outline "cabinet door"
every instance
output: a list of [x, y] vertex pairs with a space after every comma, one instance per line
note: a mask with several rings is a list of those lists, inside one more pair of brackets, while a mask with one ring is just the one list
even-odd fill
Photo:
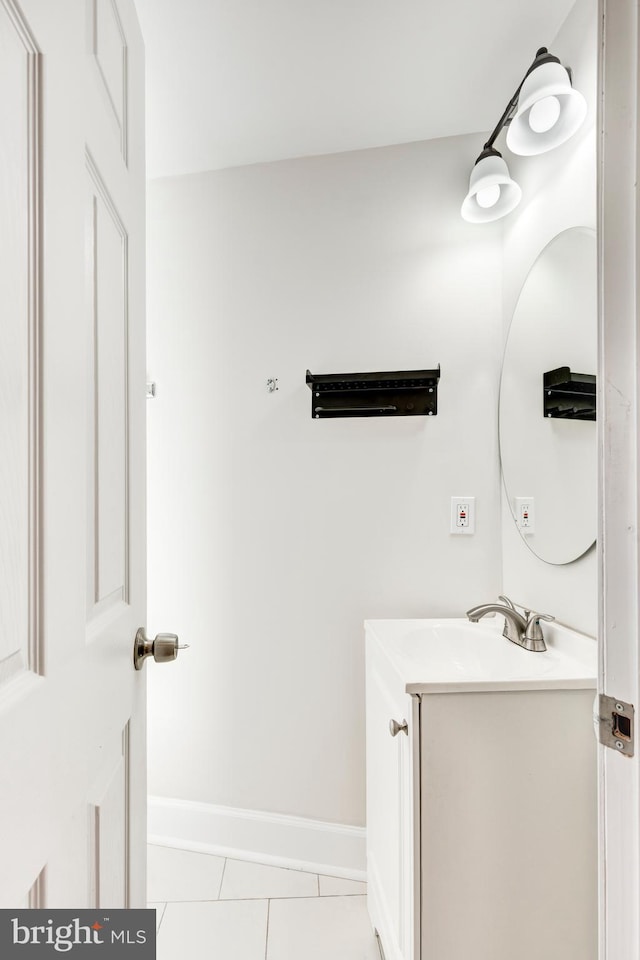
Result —
[[[367, 673], [367, 834], [369, 897], [369, 910], [372, 921], [381, 938], [387, 960], [413, 960], [414, 885], [413, 870], [413, 765], [411, 761], [413, 744], [413, 707], [411, 698], [392, 689], [392, 683], [379, 671], [374, 663], [369, 663]], [[408, 734], [401, 732], [392, 737], [389, 727], [390, 720], [407, 721]]]

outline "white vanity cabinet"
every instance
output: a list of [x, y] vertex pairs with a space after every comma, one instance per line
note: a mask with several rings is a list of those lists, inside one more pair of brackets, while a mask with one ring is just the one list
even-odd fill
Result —
[[[419, 876], [416, 871], [419, 860], [414, 854], [415, 841], [419, 828], [419, 739], [414, 735], [417, 728], [418, 702], [406, 693], [397, 677], [390, 674], [377, 650], [373, 649], [367, 657], [367, 703], [366, 707], [367, 741], [367, 841], [368, 905], [374, 926], [383, 941], [386, 960], [408, 960], [418, 955], [413, 951], [418, 932], [415, 926], [418, 915]], [[407, 727], [393, 736], [389, 727], [392, 720]]]
[[[469, 657], [463, 648], [468, 639], [446, 630], [454, 621], [370, 621], [367, 625], [367, 838], [370, 918], [379, 935], [386, 960], [597, 960], [597, 860], [596, 743], [591, 725], [595, 680], [595, 645], [577, 660], [552, 647], [548, 655], [525, 652], [500, 636], [496, 622], [472, 632]], [[391, 736], [389, 720], [407, 721], [407, 731]], [[446, 625], [435, 637], [425, 633], [425, 624]], [[399, 623], [411, 641], [396, 644]]]

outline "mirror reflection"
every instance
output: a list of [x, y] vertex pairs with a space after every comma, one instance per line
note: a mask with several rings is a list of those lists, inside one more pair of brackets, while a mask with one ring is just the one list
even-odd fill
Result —
[[504, 485], [513, 520], [526, 545], [541, 559], [552, 564], [566, 564], [582, 556], [595, 543], [597, 523], [597, 446], [592, 394], [597, 362], [597, 258], [595, 230], [576, 226], [559, 234], [543, 249], [526, 278], [513, 315], [505, 349], [500, 390], [499, 419], [500, 453]]

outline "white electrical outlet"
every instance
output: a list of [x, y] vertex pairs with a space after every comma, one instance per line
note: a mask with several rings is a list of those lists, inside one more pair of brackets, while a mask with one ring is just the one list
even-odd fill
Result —
[[535, 531], [535, 507], [534, 498], [530, 497], [514, 497], [516, 523], [519, 529], [525, 535], [532, 535]]
[[475, 497], [451, 497], [451, 525], [450, 529], [452, 534], [461, 535], [471, 535], [475, 533]]

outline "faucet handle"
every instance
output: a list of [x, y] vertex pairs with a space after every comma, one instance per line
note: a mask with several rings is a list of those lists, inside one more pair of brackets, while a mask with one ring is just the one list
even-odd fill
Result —
[[541, 620], [551, 622], [555, 620], [555, 616], [538, 613], [534, 611], [525, 611], [525, 618], [527, 621], [527, 625], [525, 635], [526, 639], [542, 640], [543, 636], [541, 628], [539, 624]]
[[503, 595], [499, 595], [497, 599], [501, 601], [511, 609], [514, 610], [516, 609], [515, 604], [508, 597]]

